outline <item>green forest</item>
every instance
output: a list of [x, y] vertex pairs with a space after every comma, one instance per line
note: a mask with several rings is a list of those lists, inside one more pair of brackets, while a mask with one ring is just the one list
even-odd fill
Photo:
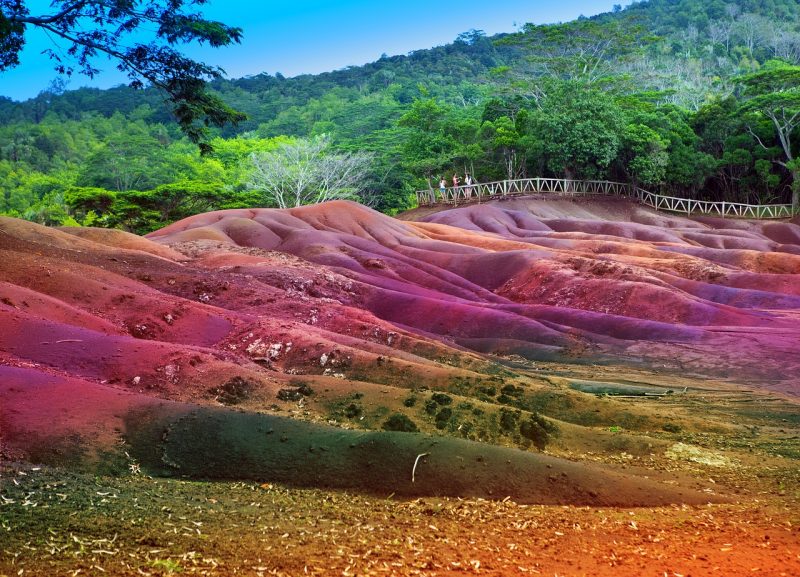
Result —
[[[65, 90], [60, 80], [25, 103], [0, 97], [0, 213], [50, 225], [119, 227], [142, 234], [198, 212], [236, 207], [287, 206], [324, 199], [318, 191], [301, 199], [282, 199], [275, 181], [301, 153], [313, 158], [320, 182], [389, 215], [415, 206], [414, 192], [468, 171], [480, 182], [532, 176], [616, 180], [674, 196], [753, 203], [798, 203], [800, 168], [797, 127], [800, 123], [800, 4], [795, 0], [652, 0], [617, 7], [610, 13], [562, 24], [522, 26], [517, 32], [488, 37], [476, 27], [458, 36], [452, 43], [333, 72], [289, 78], [265, 74], [210, 83], [212, 93], [247, 118], [240, 123], [213, 129], [209, 151], [203, 151], [182, 132], [159, 90], [129, 88]], [[358, 179], [328, 183], [326, 167], [337, 163], [357, 167]]]

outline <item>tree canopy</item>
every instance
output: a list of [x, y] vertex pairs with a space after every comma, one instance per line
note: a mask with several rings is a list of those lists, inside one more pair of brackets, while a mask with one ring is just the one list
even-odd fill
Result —
[[167, 93], [178, 125], [191, 140], [207, 150], [208, 127], [234, 123], [244, 119], [244, 115], [225, 104], [223, 100], [206, 89], [206, 81], [222, 78], [224, 70], [188, 58], [175, 48], [176, 44], [192, 42], [218, 47], [241, 41], [241, 29], [203, 18], [201, 14], [185, 9], [205, 4], [206, 0], [108, 0], [101, 2], [77, 0], [53, 0], [47, 14], [31, 13], [28, 2], [17, 0], [0, 0], [0, 72], [19, 65], [19, 55], [25, 43], [26, 32], [33, 27], [42, 29], [64, 42], [65, 51], [52, 48], [46, 50], [59, 73], [70, 75], [76, 72], [92, 77], [98, 73], [97, 58], [104, 55], [112, 59], [119, 70], [127, 74], [133, 88], [140, 88], [149, 83]]
[[[800, 4], [795, 0], [649, 0], [606, 14], [557, 25], [520, 27], [518, 33], [489, 37], [477, 29], [461, 34], [450, 44], [327, 73], [292, 77], [264, 74], [233, 80], [211, 78], [203, 89], [249, 115], [239, 125], [207, 126], [213, 152], [202, 156], [182, 132], [156, 88], [65, 91], [57, 84], [20, 104], [0, 96], [0, 212], [52, 224], [94, 224], [147, 232], [193, 211], [254, 206], [278, 206], [280, 201], [256, 181], [254, 158], [276, 160], [276, 151], [289, 143], [314, 142], [325, 134], [325, 151], [316, 157], [315, 171], [333, 158], [368, 154], [371, 160], [355, 186], [338, 187], [347, 197], [357, 190], [359, 200], [390, 214], [413, 207], [414, 191], [467, 172], [479, 182], [529, 176], [599, 178], [630, 182], [672, 196], [753, 203], [797, 202], [800, 185], [797, 156], [800, 139], [797, 92], [800, 61]], [[8, 57], [21, 37], [6, 33], [1, 38]], [[302, 193], [300, 203], [329, 198], [310, 190]], [[182, 12], [193, 2], [159, 3]], [[0, 23], [4, 31], [11, 25], [7, 18]]]
[[247, 187], [265, 196], [264, 200], [281, 208], [298, 207], [305, 204], [313, 204], [336, 199], [358, 200], [366, 179], [371, 156], [364, 153], [331, 153], [328, 136], [322, 135], [310, 140], [300, 139], [280, 144], [275, 150], [252, 152], [249, 159], [251, 167], [247, 182]]
[[[796, 130], [800, 125], [800, 66], [792, 66], [780, 61], [770, 61], [759, 71], [741, 78], [740, 82], [744, 85], [746, 98], [742, 108], [766, 119], [771, 123], [785, 158], [775, 161], [792, 172], [792, 203], [796, 208], [800, 202], [800, 164], [794, 153], [792, 140]], [[764, 149], [769, 149], [754, 129], [749, 127], [750, 132]]]

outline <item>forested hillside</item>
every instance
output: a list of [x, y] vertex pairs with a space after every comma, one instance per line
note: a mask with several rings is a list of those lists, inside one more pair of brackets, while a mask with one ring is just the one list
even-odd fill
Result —
[[319, 75], [290, 78], [265, 74], [212, 84], [227, 103], [248, 115], [247, 121], [219, 132], [212, 155], [202, 156], [182, 135], [157, 91], [125, 88], [65, 90], [59, 83], [22, 104], [0, 97], [0, 212], [49, 224], [95, 224], [146, 232], [193, 213], [216, 208], [276, 205], [276, 198], [257, 176], [261, 160], [298, 143], [317, 146], [321, 158], [369, 160], [361, 179], [341, 189], [388, 213], [412, 206], [414, 190], [440, 178], [470, 172], [480, 181], [526, 176], [563, 176], [628, 181], [673, 195], [761, 203], [798, 201], [800, 164], [795, 158], [800, 118], [800, 6], [796, 0], [650, 0], [592, 18], [545, 26], [525, 25], [517, 33], [488, 37], [478, 30], [467, 31], [449, 45], [381, 59], [373, 63]]

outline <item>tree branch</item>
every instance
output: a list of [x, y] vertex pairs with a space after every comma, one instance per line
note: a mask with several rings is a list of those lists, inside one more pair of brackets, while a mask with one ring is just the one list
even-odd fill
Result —
[[747, 126], [747, 129], [751, 136], [753, 136], [757, 141], [760, 146], [766, 150], [770, 149], [763, 142], [758, 135], [754, 132], [750, 126]]
[[59, 13], [51, 16], [43, 17], [24, 17], [17, 15], [8, 16], [7, 20], [11, 22], [40, 26], [53, 23], [58, 21], [65, 17], [75, 10], [80, 10], [83, 6], [87, 4], [87, 0], [81, 0], [66, 7]]

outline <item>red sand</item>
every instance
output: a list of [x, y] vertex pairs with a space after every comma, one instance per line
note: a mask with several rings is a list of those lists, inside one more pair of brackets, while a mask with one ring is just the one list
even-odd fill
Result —
[[433, 214], [420, 223], [398, 221], [353, 203], [335, 202], [285, 211], [265, 209], [217, 212], [190, 218], [149, 235], [150, 239], [166, 244], [206, 238], [241, 246], [285, 251], [349, 277], [358, 289], [359, 304], [380, 318], [485, 351], [514, 352], [533, 358], [575, 353], [571, 346], [575, 338], [597, 345], [594, 353], [713, 376], [739, 377], [777, 390], [798, 393], [800, 331], [796, 322], [800, 308], [800, 226], [790, 223], [763, 223], [672, 217], [623, 201], [513, 201], [453, 209]]
[[235, 378], [245, 380], [266, 401], [298, 373], [327, 379], [344, 370], [361, 381], [407, 387], [447, 387], [453, 377], [487, 365], [482, 353], [586, 364], [601, 363], [658, 369], [660, 373], [725, 379], [754, 388], [800, 394], [800, 302], [798, 224], [688, 220], [662, 215], [626, 202], [511, 202], [442, 211], [419, 223], [394, 219], [350, 202], [334, 202], [284, 211], [269, 209], [222, 211], [192, 217], [142, 238], [119, 232], [92, 229], [60, 231], [8, 218], [0, 219], [0, 376], [18, 368], [110, 386], [161, 399], [210, 403], [219, 387]]
[[[0, 350], [10, 359], [41, 364], [64, 373], [133, 387], [136, 377], [169, 398], [191, 399], [194, 391], [218, 385], [219, 376], [233, 371], [275, 388], [275, 376], [253, 362], [270, 364], [272, 369], [323, 372], [319, 357], [336, 349], [372, 378], [384, 381], [389, 374], [375, 363], [380, 356], [396, 359], [427, 380], [446, 379], [447, 368], [436, 360], [454, 354], [466, 364], [480, 360], [450, 348], [454, 345], [482, 352], [591, 363], [607, 361], [724, 378], [754, 386], [797, 394], [800, 390], [800, 281], [800, 226], [792, 223], [758, 223], [664, 216], [625, 201], [514, 201], [441, 211], [418, 223], [394, 219], [353, 203], [335, 202], [284, 211], [269, 209], [223, 211], [194, 216], [143, 238], [120, 232], [94, 229], [54, 230], [8, 218], [0, 219]], [[190, 258], [164, 245], [187, 241], [181, 248]]]

